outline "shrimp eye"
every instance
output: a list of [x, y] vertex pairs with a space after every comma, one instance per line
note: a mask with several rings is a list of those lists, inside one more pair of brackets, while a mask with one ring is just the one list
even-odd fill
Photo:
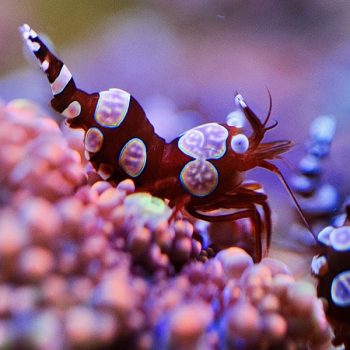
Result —
[[247, 137], [243, 134], [238, 134], [234, 136], [233, 136], [231, 140], [231, 147], [234, 152], [239, 154], [243, 154], [244, 153], [248, 150], [249, 146], [249, 141]]

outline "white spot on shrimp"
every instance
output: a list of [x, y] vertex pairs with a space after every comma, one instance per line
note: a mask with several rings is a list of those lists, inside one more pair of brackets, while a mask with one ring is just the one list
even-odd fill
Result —
[[312, 273], [316, 276], [322, 276], [326, 274], [328, 270], [328, 265], [327, 260], [325, 256], [314, 256], [311, 263], [311, 269]]
[[335, 228], [331, 226], [327, 226], [319, 232], [317, 238], [319, 242], [327, 246], [330, 246], [330, 235], [333, 231], [334, 229]]
[[34, 39], [38, 36], [36, 32], [32, 29], [30, 31], [30, 37]]
[[55, 80], [51, 85], [51, 89], [53, 94], [56, 95], [62, 92], [65, 88], [71, 79], [72, 78], [72, 74], [71, 73], [66, 66], [67, 65], [63, 65], [59, 74]]
[[26, 39], [26, 44], [31, 51], [33, 52], [37, 52], [40, 48], [40, 44], [36, 42], [34, 42], [29, 39], [27, 41]]
[[23, 31], [30, 31], [31, 29], [31, 27], [27, 24], [26, 23], [22, 25], [21, 28]]
[[40, 66], [43, 71], [46, 72], [48, 70], [49, 66], [49, 62], [46, 60], [44, 60], [41, 64]]
[[146, 164], [147, 156], [146, 146], [142, 140], [138, 138], [133, 138], [126, 143], [120, 153], [119, 160], [119, 164], [128, 175], [132, 177], [136, 177], [141, 174]]
[[81, 112], [81, 106], [79, 102], [77, 101], [72, 101], [68, 106], [61, 114], [65, 116], [66, 118], [71, 119], [77, 117]]
[[233, 126], [238, 128], [242, 128], [244, 125], [245, 121], [245, 117], [241, 110], [237, 110], [228, 114], [226, 118], [226, 122], [228, 126]]
[[340, 251], [349, 251], [350, 249], [350, 227], [348, 226], [341, 226], [343, 227], [336, 228], [331, 232], [329, 238], [331, 245], [335, 250]]
[[226, 140], [228, 136], [228, 132], [226, 128], [216, 123], [207, 123], [189, 130], [184, 133], [178, 140], [178, 146], [181, 151], [185, 154], [190, 156], [194, 158], [215, 159], [219, 159], [225, 154], [226, 150]]
[[350, 271], [346, 271], [339, 273], [333, 280], [331, 286], [331, 297], [333, 301], [337, 306], [342, 307], [346, 307], [350, 306]]
[[31, 29], [29, 25], [27, 24], [23, 24], [23, 25], [19, 27], [20, 33], [21, 31], [22, 37], [25, 39], [23, 40], [27, 40], [28, 39], [30, 35], [30, 31]]
[[103, 134], [98, 128], [92, 127], [94, 128], [91, 128], [86, 132], [84, 144], [85, 144], [85, 149], [89, 152], [94, 153], [98, 152], [101, 148], [103, 143]]
[[21, 32], [23, 37], [25, 40], [29, 39], [29, 37], [33, 38], [33, 39], [37, 37], [38, 36], [36, 32], [33, 30], [31, 28], [28, 24], [24, 24], [19, 28]]
[[246, 108], [247, 106], [247, 105], [244, 100], [241, 94], [237, 94], [235, 97], [235, 100], [236, 104], [242, 108]]
[[218, 174], [217, 170], [214, 165], [209, 162], [205, 160], [196, 159], [196, 160], [187, 163], [182, 170], [180, 174], [180, 181], [184, 188], [191, 194], [198, 197], [203, 197], [208, 195], [214, 191], [218, 184]]
[[128, 111], [130, 100], [130, 94], [120, 89], [113, 88], [108, 91], [103, 91], [99, 93], [99, 99], [96, 107], [95, 114], [95, 120], [102, 126], [110, 128], [114, 128], [119, 126], [123, 121]]

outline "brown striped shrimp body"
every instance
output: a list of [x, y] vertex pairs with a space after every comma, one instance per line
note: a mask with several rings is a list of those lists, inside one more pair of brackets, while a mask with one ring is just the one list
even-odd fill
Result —
[[[37, 58], [50, 83], [53, 96], [51, 103], [54, 109], [66, 117], [71, 128], [81, 128], [85, 130], [85, 153], [101, 178], [113, 182], [118, 182], [126, 178], [133, 178], [137, 191], [148, 191], [152, 194], [170, 200], [170, 205], [178, 210], [184, 208], [195, 217], [210, 221], [223, 221], [247, 218], [251, 220], [256, 242], [256, 259], [260, 260], [262, 256], [262, 232], [266, 232], [268, 249], [271, 233], [271, 215], [266, 195], [258, 183], [244, 181], [244, 172], [255, 167], [263, 167], [277, 174], [295, 200], [278, 168], [267, 160], [273, 160], [291, 147], [290, 141], [278, 141], [267, 143], [261, 143], [266, 131], [275, 126], [267, 127], [271, 109], [271, 97], [269, 114], [263, 124], [238, 93], [234, 99], [241, 112], [241, 116], [249, 122], [252, 130], [249, 135], [243, 125], [242, 120], [231, 114], [226, 123], [208, 123], [191, 129], [169, 143], [156, 134], [139, 103], [128, 92], [115, 88], [97, 93], [88, 93], [76, 87], [71, 73], [64, 63], [53, 55], [37, 34], [26, 24], [19, 27], [25, 43]], [[217, 209], [229, 209], [233, 212], [217, 216], [207, 213]], [[263, 219], [258, 208], [262, 207]]]

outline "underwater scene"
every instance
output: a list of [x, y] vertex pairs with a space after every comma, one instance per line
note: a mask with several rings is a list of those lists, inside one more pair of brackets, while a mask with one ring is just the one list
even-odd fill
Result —
[[0, 349], [253, 350], [350, 349], [350, 182], [348, 178], [350, 138], [350, 4], [345, 1], [303, 0], [223, 0], [217, 1], [107, 0], [101, 1], [3, 0], [0, 18], [0, 332]]

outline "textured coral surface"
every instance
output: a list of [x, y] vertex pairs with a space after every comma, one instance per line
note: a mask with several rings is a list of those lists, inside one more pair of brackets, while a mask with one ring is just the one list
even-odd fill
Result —
[[17, 100], [0, 106], [0, 238], [0, 348], [51, 349], [83, 348], [160, 349], [330, 349], [331, 332], [313, 285], [303, 281], [296, 281], [287, 266], [276, 259], [265, 258], [257, 265], [244, 249], [250, 241], [236, 233], [241, 230], [249, 234], [249, 226], [230, 226], [240, 247], [228, 247], [227, 242], [217, 242], [215, 253], [204, 243], [220, 226], [209, 227], [205, 223], [195, 222], [181, 214], [169, 224], [170, 209], [164, 201], [144, 193], [136, 193], [132, 180], [126, 180], [115, 187], [99, 178], [86, 161], [82, 160], [82, 134], [61, 128], [29, 101]]

